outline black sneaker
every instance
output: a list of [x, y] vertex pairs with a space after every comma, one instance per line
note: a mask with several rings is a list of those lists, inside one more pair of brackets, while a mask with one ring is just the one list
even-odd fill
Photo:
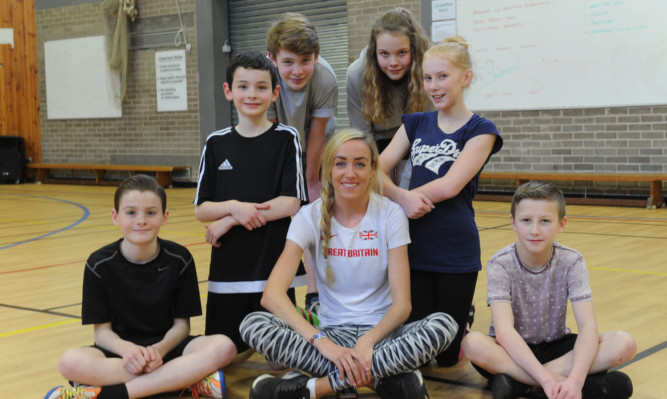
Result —
[[419, 399], [430, 398], [421, 373], [418, 369], [409, 373], [399, 374], [380, 379], [376, 384], [375, 391], [382, 399]]
[[520, 395], [527, 392], [529, 388], [528, 386], [517, 381], [505, 374], [497, 374], [492, 379], [490, 385], [493, 399], [515, 399]]
[[250, 392], [249, 399], [310, 399], [310, 393], [306, 385], [310, 377], [298, 372], [290, 372], [282, 378], [277, 378], [267, 374], [258, 377], [253, 383]]
[[585, 380], [582, 391], [582, 398], [585, 399], [625, 399], [631, 397], [633, 390], [632, 382], [627, 375], [619, 371], [613, 371], [606, 373], [601, 373], [589, 375]]

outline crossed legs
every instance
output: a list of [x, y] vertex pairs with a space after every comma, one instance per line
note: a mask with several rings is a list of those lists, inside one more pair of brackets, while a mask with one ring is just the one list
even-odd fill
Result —
[[124, 367], [121, 358], [107, 358], [100, 350], [90, 347], [73, 348], [66, 351], [62, 356], [58, 364], [59, 371], [66, 379], [87, 385], [98, 386], [105, 386], [125, 383], [130, 398], [139, 398], [163, 392], [174, 391], [196, 383], [215, 371], [229, 364], [236, 354], [236, 349], [230, 339], [223, 335], [198, 336], [186, 345], [182, 355], [164, 364], [151, 373], [138, 375], [130, 374]]

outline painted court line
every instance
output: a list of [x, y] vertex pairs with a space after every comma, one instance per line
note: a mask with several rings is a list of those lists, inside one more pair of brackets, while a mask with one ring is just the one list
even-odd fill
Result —
[[35, 312], [57, 316], [63, 316], [69, 318], [66, 320], [27, 328], [23, 329], [16, 330], [3, 333], [0, 333], [0, 338], [16, 335], [20, 334], [39, 330], [73, 323], [80, 322], [80, 318], [76, 316], [69, 314], [57, 312], [40, 310], [17, 306], [4, 304], [0, 304], [0, 307], [26, 311]]
[[[26, 272], [51, 268], [55, 267], [66, 266], [74, 264], [84, 265], [86, 260], [83, 260], [79, 260], [62, 263], [49, 265], [39, 266], [34, 267], [25, 269], [19, 269], [3, 271], [0, 271], [0, 275]], [[187, 244], [182, 245], [186, 247], [190, 247], [209, 244], [204, 241], [202, 242], [193, 243]]]
[[53, 327], [70, 324], [80, 322], [77, 318], [58, 322], [24, 329], [12, 331], [5, 333], [0, 333], [0, 338], [2, 338], [19, 334], [35, 331], [47, 328]]
[[[647, 349], [639, 353], [630, 361], [609, 370], [614, 371], [620, 370], [667, 348], [667, 341], [662, 342], [662, 343]], [[489, 391], [489, 386], [470, 383], [449, 379], [431, 376], [427, 375], [423, 375], [423, 378], [427, 380], [447, 384]]]
[[[5, 304], [0, 304], [0, 307], [3, 307], [13, 309], [52, 315], [67, 317], [68, 320], [36, 326], [18, 330], [11, 331], [4, 333], [0, 333], [0, 338], [38, 330], [69, 324], [81, 321], [81, 317], [65, 313], [55, 312], [51, 310], [41, 310]], [[82, 305], [80, 303], [76, 304], [65, 305], [61, 307], [69, 307]], [[200, 294], [201, 299], [207, 299], [207, 294]], [[201, 284], [209, 282], [207, 280], [197, 282]], [[59, 308], [51, 308], [55, 310]]]
[[82, 205], [70, 201], [54, 198], [36, 196], [32, 196], [28, 195], [27, 197], [37, 198], [61, 202], [79, 207], [83, 211], [83, 215], [80, 219], [69, 225], [60, 229], [26, 240], [21, 241], [10, 244], [0, 247], [0, 250], [9, 248], [30, 242], [39, 240], [56, 234], [70, 229], [81, 223], [87, 219], [90, 215], [89, 209]]
[[653, 347], [645, 350], [639, 353], [630, 361], [620, 365], [611, 370], [619, 370], [639, 361], [664, 349], [667, 348], [667, 341], [665, 341]]

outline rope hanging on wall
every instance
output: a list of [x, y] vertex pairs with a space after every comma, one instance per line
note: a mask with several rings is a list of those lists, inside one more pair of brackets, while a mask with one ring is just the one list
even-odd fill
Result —
[[125, 96], [130, 42], [130, 36], [129, 21], [133, 22], [138, 15], [138, 11], [136, 7], [136, 0], [103, 0], [101, 5], [103, 18], [106, 34], [106, 42], [107, 60], [111, 69], [119, 71], [121, 80], [121, 86], [120, 99], [123, 100]]

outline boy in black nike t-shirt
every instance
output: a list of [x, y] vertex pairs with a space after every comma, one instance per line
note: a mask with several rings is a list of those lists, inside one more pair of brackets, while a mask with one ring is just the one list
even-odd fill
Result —
[[198, 283], [194, 260], [188, 249], [174, 242], [159, 238], [158, 233], [168, 218], [165, 191], [152, 176], [135, 175], [121, 182], [115, 193], [112, 217], [114, 224], [120, 228], [123, 238], [105, 246], [92, 253], [86, 262], [83, 279], [82, 324], [94, 324], [94, 346], [71, 348], [60, 357], [58, 369], [64, 378], [74, 383], [75, 387], [58, 386], [46, 393], [45, 399], [77, 398], [98, 399], [113, 398], [118, 399], [143, 397], [178, 390], [190, 385], [195, 396], [227, 398], [225, 380], [221, 369], [234, 359], [236, 351], [230, 339], [222, 335], [202, 336], [190, 336], [190, 318], [202, 314]]
[[[295, 128], [277, 123], [271, 123], [267, 118], [267, 110], [279, 94], [278, 71], [267, 57], [255, 50], [234, 56], [228, 68], [224, 90], [226, 98], [233, 102], [238, 114], [239, 124], [213, 133], [207, 138], [201, 159], [195, 202], [195, 216], [206, 225], [206, 240], [212, 245], [206, 317], [206, 334], [225, 334], [233, 340], [239, 353], [249, 349], [239, 335], [239, 326], [246, 314], [262, 309], [260, 301], [267, 279], [283, 248], [291, 216], [297, 212], [301, 204], [307, 202], [307, 192], [303, 172], [300, 136]], [[305, 285], [305, 272], [300, 271], [292, 286]], [[290, 294], [294, 301], [294, 291], [291, 287]]]

